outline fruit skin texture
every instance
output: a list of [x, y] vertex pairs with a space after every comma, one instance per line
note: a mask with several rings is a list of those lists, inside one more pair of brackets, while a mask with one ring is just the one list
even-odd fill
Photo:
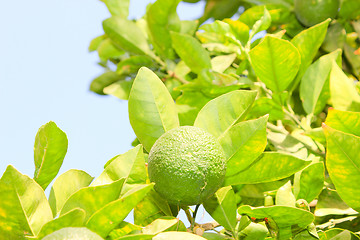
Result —
[[191, 126], [183, 126], [171, 130], [163, 134], [155, 143], [151, 149], [149, 156], [148, 169], [150, 181], [155, 183], [154, 189], [170, 203], [183, 206], [193, 205], [201, 203], [215, 192], [221, 185], [225, 176], [226, 168], [226, 162], [225, 155], [221, 146], [211, 134], [202, 129]]
[[335, 18], [338, 12], [339, 6], [339, 0], [294, 0], [294, 8], [296, 16], [300, 22], [304, 25], [309, 27], [319, 23], [329, 18]]

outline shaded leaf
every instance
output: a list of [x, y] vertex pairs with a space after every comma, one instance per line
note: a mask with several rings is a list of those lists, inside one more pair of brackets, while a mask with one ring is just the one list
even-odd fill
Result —
[[184, 34], [173, 32], [171, 32], [172, 45], [176, 52], [180, 57], [192, 71], [198, 74], [204, 69], [211, 69], [211, 62], [209, 54], [194, 37]]
[[110, 71], [108, 71], [99, 76], [92, 81], [90, 85], [90, 90], [98, 94], [102, 95], [106, 94], [104, 92], [104, 88], [106, 88], [108, 86], [121, 79], [121, 76], [118, 74], [114, 72]]
[[281, 153], [273, 152], [265, 152], [257, 158], [250, 166], [233, 176], [227, 176], [224, 181], [224, 185], [245, 184], [250, 184], [266, 182], [274, 181], [288, 177], [307, 166], [310, 162], [302, 160], [291, 155]]
[[137, 231], [141, 232], [141, 227], [128, 222], [122, 221], [117, 227], [117, 228], [110, 232], [108, 236], [109, 239], [111, 240], [118, 239], [118, 238], [129, 234], [129, 233]]
[[67, 151], [68, 144], [68, 140], [65, 133], [59, 128], [57, 126], [54, 122], [51, 121], [39, 128], [35, 138], [34, 151], [34, 157], [35, 167], [34, 180], [39, 183], [39, 184], [44, 190], [56, 176], [61, 166]]
[[341, 23], [337, 22], [330, 24], [329, 28], [328, 28], [326, 36], [324, 41], [322, 45], [322, 47], [325, 51], [330, 52], [334, 51], [340, 48], [341, 50], [344, 46], [344, 44], [346, 40], [346, 31]]
[[219, 189], [213, 196], [206, 200], [203, 204], [206, 210], [212, 217], [214, 219], [226, 229], [232, 231], [230, 232], [235, 233], [235, 229], [237, 221], [236, 218], [236, 209], [237, 207], [236, 202], [236, 198], [233, 190], [231, 186], [227, 186], [229, 187], [224, 187]]
[[360, 181], [360, 156], [355, 149], [360, 149], [360, 137], [338, 131], [326, 125], [323, 126], [327, 142], [326, 166], [332, 181], [335, 186], [337, 191], [341, 197], [349, 206], [358, 211], [360, 210], [360, 188], [353, 184]]
[[234, 125], [238, 122], [245, 118], [246, 113], [248, 112], [251, 106], [255, 99], [256, 95], [256, 91], [244, 91], [238, 90], [236, 91], [232, 91], [228, 93], [216, 98], [212, 100], [203, 107], [200, 111], [195, 121], [194, 126], [205, 129], [214, 136], [219, 138], [227, 132]]
[[121, 57], [125, 52], [115, 47], [111, 40], [110, 39], [106, 39], [101, 42], [102, 43], [98, 46], [97, 50], [99, 57], [101, 61], [105, 62], [109, 59], [117, 59]]
[[117, 65], [117, 69], [116, 72], [121, 75], [127, 75], [135, 73], [137, 73], [140, 68], [144, 66], [148, 67], [148, 68], [153, 66], [154, 65], [152, 59], [147, 56], [143, 55], [135, 55], [137, 56], [132, 56], [128, 58], [123, 60]]
[[138, 138], [143, 145], [148, 153], [155, 141], [164, 133], [169, 130], [179, 126], [179, 121], [174, 102], [166, 87], [158, 77], [150, 70], [144, 67], [142, 67], [139, 71], [135, 80], [134, 81], [130, 94], [128, 103], [129, 105], [129, 116], [130, 122], [135, 133]]
[[106, 36], [105, 35], [101, 35], [101, 36], [96, 37], [93, 39], [91, 41], [88, 48], [89, 52], [96, 51], [98, 47], [105, 38], [106, 40]]
[[47, 222], [53, 219], [51, 209], [47, 200], [44, 192], [40, 185], [32, 179], [27, 176], [22, 174], [16, 170], [13, 166], [9, 165], [1, 178], [1, 182], [11, 185], [15, 188], [19, 200], [21, 204], [21, 207], [25, 213], [27, 219], [33, 233], [36, 235], [38, 234], [42, 226]]
[[53, 184], [50, 192], [49, 199], [50, 206], [52, 210], [53, 216], [57, 216], [60, 212], [65, 203], [70, 196], [81, 188], [89, 186], [89, 185], [93, 179], [90, 175], [83, 171], [74, 169], [72, 169], [62, 174], [55, 180]]
[[106, 205], [93, 214], [86, 224], [87, 227], [105, 238], [113, 229], [115, 229], [118, 224], [123, 221], [130, 212], [146, 195], [153, 187], [153, 183], [148, 185], [139, 185], [128, 192], [117, 200], [111, 202]]
[[300, 66], [300, 55], [297, 49], [288, 41], [269, 36], [266, 36], [263, 41], [250, 51], [251, 63], [254, 69], [256, 74], [262, 82], [264, 82], [268, 88], [276, 92], [280, 92], [285, 90], [293, 80], [296, 75]]

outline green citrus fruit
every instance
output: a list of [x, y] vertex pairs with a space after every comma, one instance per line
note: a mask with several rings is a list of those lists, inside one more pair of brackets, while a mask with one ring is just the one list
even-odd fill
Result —
[[199, 128], [191, 126], [183, 126], [171, 130], [163, 134], [155, 143], [151, 149], [149, 156], [148, 169], [150, 181], [155, 182], [155, 190], [163, 197], [173, 204], [186, 205], [193, 205], [202, 203], [207, 198], [213, 194], [222, 185], [226, 170], [226, 162], [225, 155], [221, 146], [213, 136], [207, 132]]
[[296, 16], [300, 22], [304, 25], [309, 27], [319, 23], [329, 18], [335, 18], [338, 12], [339, 8], [339, 0], [294, 0], [294, 8]]

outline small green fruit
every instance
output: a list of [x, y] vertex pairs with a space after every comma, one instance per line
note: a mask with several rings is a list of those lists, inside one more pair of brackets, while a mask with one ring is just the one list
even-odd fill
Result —
[[304, 25], [309, 27], [319, 23], [329, 18], [335, 18], [338, 12], [339, 8], [339, 0], [294, 0], [294, 8], [296, 16], [300, 22]]
[[215, 192], [222, 185], [226, 170], [226, 162], [225, 155], [221, 146], [213, 136], [207, 132], [199, 128], [191, 126], [183, 126], [164, 133], [154, 144], [149, 154], [149, 158], [148, 169], [150, 181], [155, 182], [155, 190], [163, 197], [173, 204], [184, 205], [193, 205], [201, 203]]

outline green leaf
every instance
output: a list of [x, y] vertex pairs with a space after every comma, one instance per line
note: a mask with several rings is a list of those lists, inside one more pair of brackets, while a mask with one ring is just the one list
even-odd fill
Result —
[[39, 128], [35, 138], [34, 151], [34, 156], [35, 168], [34, 179], [44, 190], [47, 187], [57, 174], [62, 164], [67, 151], [68, 144], [68, 140], [65, 133], [59, 128], [57, 126], [54, 122], [51, 121]]
[[29, 236], [33, 235], [33, 233], [27, 218], [20, 199], [16, 189], [12, 184], [7, 183], [0, 179], [0, 213], [1, 211], [0, 218], [0, 236], [6, 236], [11, 239], [24, 239], [24, 236]]
[[42, 239], [45, 240], [65, 240], [63, 239], [70, 240], [80, 239], [93, 240], [104, 240], [100, 236], [95, 233], [84, 227], [79, 228], [69, 227], [67, 228], [63, 228], [54, 232], [47, 236]]
[[345, 232], [346, 237], [350, 236], [349, 235], [348, 233], [350, 233], [351, 237], [346, 239], [352, 240], [356, 240], [360, 239], [357, 235], [347, 230], [342, 229], [338, 228], [332, 228], [323, 232], [319, 232], [319, 234], [320, 240], [333, 240], [337, 239], [342, 240], [347, 238], [334, 238], [337, 237], [341, 237], [345, 235], [340, 235]]
[[89, 219], [94, 213], [107, 204], [112, 201], [113, 201], [119, 197], [122, 187], [125, 181], [124, 178], [110, 184], [97, 186], [92, 186], [83, 188], [79, 190], [70, 196], [66, 202], [61, 210], [60, 215], [61, 216], [72, 210], [76, 208], [80, 208], [86, 211], [86, 215], [85, 220]]
[[295, 207], [295, 204], [296, 200], [294, 195], [292, 191], [291, 181], [288, 181], [286, 184], [279, 188], [276, 194], [276, 197], [275, 204], [279, 206], [281, 205], [282, 206]]
[[228, 55], [223, 55], [217, 56], [211, 59], [211, 64], [214, 71], [222, 73], [228, 68], [229, 68], [236, 58], [236, 54], [230, 54]]
[[256, 74], [261, 81], [265, 83], [267, 87], [275, 92], [281, 92], [285, 90], [293, 80], [297, 73], [300, 65], [300, 55], [297, 49], [288, 41], [276, 38], [277, 37], [266, 36], [263, 41], [250, 51], [251, 63], [254, 69]]
[[142, 228], [141, 227], [128, 222], [122, 221], [117, 227], [117, 228], [110, 232], [108, 236], [109, 240], [111, 240], [118, 239], [118, 238], [129, 234], [129, 233], [137, 231], [140, 232]]
[[106, 34], [114, 43], [119, 48], [132, 53], [142, 55], [148, 55], [152, 57], [156, 56], [151, 52], [151, 51], [146, 39], [140, 28], [132, 21], [127, 20], [120, 17], [113, 17], [106, 19], [103, 23], [103, 28]]
[[183, 239], [190, 240], [202, 240], [206, 239], [202, 237], [191, 233], [185, 232], [180, 232], [170, 231], [168, 232], [161, 233], [152, 238], [154, 239], [152, 240], [170, 240], [168, 239], [175, 240], [185, 240]]
[[125, 19], [127, 18], [129, 14], [129, 10], [130, 0], [100, 0], [103, 1], [105, 3], [108, 9], [113, 16], [118, 16]]
[[131, 125], [136, 135], [145, 148], [145, 150], [149, 152], [152, 146], [161, 135], [167, 131], [179, 126], [179, 121], [174, 102], [166, 87], [158, 77], [150, 70], [144, 67], [142, 67], [139, 71], [135, 80], [134, 81], [130, 94], [128, 103], [129, 105], [129, 116]]
[[329, 54], [322, 56], [307, 69], [301, 80], [300, 87], [300, 97], [302, 101], [304, 109], [307, 114], [315, 113], [316, 114], [322, 111], [326, 104], [329, 97], [329, 78], [332, 67], [334, 60], [337, 64], [341, 65], [341, 50], [337, 50]]
[[240, 232], [239, 233], [240, 238], [238, 239], [247, 240], [264, 240], [268, 234], [268, 230], [263, 224], [253, 223], [255, 222], [250, 222], [250, 224], [244, 229]]
[[65, 203], [70, 196], [81, 188], [86, 187], [90, 184], [93, 179], [90, 175], [83, 171], [74, 169], [72, 169], [62, 174], [55, 180], [53, 184], [50, 192], [49, 199], [50, 206], [52, 210], [53, 216], [57, 216], [60, 212]]
[[181, 27], [181, 23], [179, 18], [176, 12], [176, 9], [180, 1], [181, 0], [158, 0], [149, 7], [147, 11], [146, 17], [150, 34], [155, 48], [159, 53], [161, 55], [167, 58], [172, 59], [174, 58], [174, 51], [172, 47], [172, 43], [171, 39], [170, 32], [171, 31], [179, 32]]
[[291, 155], [275, 152], [265, 152], [261, 155], [249, 166], [235, 175], [231, 176], [227, 176], [224, 181], [224, 186], [228, 185], [241, 184], [250, 184], [266, 182], [274, 181], [288, 177], [307, 166], [310, 162], [302, 160]]
[[13, 166], [9, 165], [1, 178], [1, 182], [11, 185], [15, 188], [17, 194], [20, 202], [21, 202], [21, 206], [25, 213], [32, 231], [36, 235], [38, 234], [42, 226], [47, 222], [53, 219], [51, 209], [47, 200], [44, 192], [40, 185], [32, 179], [27, 176], [22, 174], [16, 170]]
[[250, 30], [248, 26], [244, 23], [238, 20], [239, 21], [235, 21], [231, 19], [224, 19], [223, 21], [228, 24], [231, 28], [232, 32], [236, 38], [238, 40], [241, 42], [242, 46], [245, 46], [249, 39], [249, 34]]
[[40, 239], [56, 231], [66, 227], [80, 227], [84, 226], [85, 215], [86, 215], [85, 211], [79, 208], [77, 208], [60, 217], [48, 222], [42, 227], [40, 233], [39, 231], [38, 238]]
[[154, 65], [152, 59], [147, 56], [143, 55], [135, 55], [137, 56], [132, 56], [126, 59], [121, 61], [117, 66], [117, 68], [116, 72], [121, 75], [127, 75], [135, 73], [137, 73], [140, 68], [144, 66], [148, 67], [149, 68], [153, 66]]
[[110, 59], [119, 59], [123, 54], [124, 56], [125, 52], [115, 47], [113, 43], [110, 39], [106, 39], [101, 42], [102, 43], [98, 46], [97, 50], [99, 57], [101, 61], [105, 62]]
[[95, 179], [91, 185], [94, 186], [107, 184], [118, 180], [122, 178], [126, 178], [125, 183], [130, 184], [145, 184], [147, 174], [145, 166], [145, 159], [143, 151], [142, 145], [139, 145], [125, 153], [120, 155], [114, 159], [111, 159], [111, 161], [106, 167], [99, 177]]
[[139, 225], [144, 226], [145, 226], [157, 219], [164, 216], [171, 216], [173, 215], [170, 207], [167, 201], [162, 198], [158, 193], [153, 190], [151, 190], [145, 197], [143, 200], [138, 203], [134, 209], [134, 222]]
[[[151, 234], [155, 235], [161, 232], [170, 231], [186, 231], [186, 227], [185, 226], [178, 218], [172, 217], [162, 217], [164, 218], [159, 218], [154, 221], [150, 224], [143, 228], [142, 232], [145, 234]], [[235, 210], [236, 212], [236, 207]]]
[[109, 71], [108, 71], [99, 76], [92, 81], [90, 85], [90, 90], [100, 95], [104, 95], [104, 88], [108, 86], [121, 79], [121, 76], [115, 72]]
[[255, 120], [250, 120], [243, 122], [238, 123], [230, 128], [228, 132], [227, 132], [218, 139], [223, 148], [227, 158], [227, 167], [226, 176], [230, 176], [234, 175], [243, 170], [252, 164], [261, 154], [265, 149], [267, 143], [266, 130], [268, 115], [267, 115]]
[[352, 134], [357, 136], [360, 137], [360, 112], [354, 112], [342, 111], [333, 109], [329, 109], [325, 124], [339, 131], [341, 131], [345, 133]]
[[331, 102], [335, 109], [347, 111], [345, 110], [350, 110], [360, 111], [360, 96], [357, 92], [353, 81], [347, 77], [340, 67], [334, 62], [332, 68], [330, 75], [330, 86]]
[[360, 14], [360, 2], [356, 0], [344, 0], [340, 2], [342, 3], [341, 4], [339, 12], [339, 17], [340, 17], [347, 20], [357, 18]]
[[[360, 45], [356, 44], [356, 40], [354, 39], [352, 43], [353, 44], [355, 44], [355, 46], [352, 46], [351, 43], [345, 43], [344, 48], [344, 50], [345, 56], [351, 67], [351, 69], [354, 75], [358, 78], [360, 78], [360, 56], [358, 53], [357, 55], [357, 50], [360, 46]], [[359, 36], [359, 33], [358, 34]]]
[[[252, 27], [252, 29], [250, 33], [249, 40], [251, 40], [255, 35], [257, 33], [261, 31], [266, 30], [270, 27], [271, 23], [271, 17], [268, 11], [264, 5], [263, 9], [263, 15], [260, 19], [256, 21]], [[241, 15], [239, 20], [242, 21], [241, 18], [242, 15]], [[249, 45], [250, 41], [248, 43]]]
[[200, 111], [197, 116], [195, 121], [194, 126], [205, 129], [210, 133], [216, 137], [219, 138], [227, 132], [234, 125], [238, 122], [244, 119], [246, 114], [249, 110], [251, 106], [255, 99], [257, 92], [253, 91], [244, 91], [239, 90], [235, 91], [232, 91], [228, 93], [214, 99], [207, 103]]
[[153, 187], [153, 183], [148, 185], [139, 185], [128, 192], [120, 198], [116, 200], [109, 203], [94, 213], [88, 221], [86, 225], [88, 228], [102, 236], [105, 237], [114, 229], [115, 229], [118, 224], [123, 221], [130, 212], [146, 195]]
[[153, 239], [154, 234], [131, 234], [117, 238], [115, 239], [118, 240], [149, 240]]
[[96, 51], [99, 46], [100, 45], [102, 41], [106, 39], [106, 36], [104, 35], [100, 35], [102, 36], [99, 36], [91, 40], [91, 41], [88, 48], [89, 52], [91, 52]]
[[212, 217], [215, 220], [220, 224], [226, 229], [232, 231], [230, 232], [235, 233], [235, 229], [237, 221], [236, 218], [236, 197], [234, 192], [231, 186], [227, 186], [219, 189], [213, 196], [206, 200], [203, 204], [206, 210]]
[[343, 200], [351, 207], [357, 211], [360, 211], [360, 188], [353, 184], [360, 181], [360, 156], [356, 149], [360, 149], [360, 137], [338, 131], [326, 125], [323, 126], [327, 141], [326, 166], [332, 181], [335, 186], [337, 191]]
[[325, 38], [330, 19], [325, 20], [325, 21], [311, 27], [301, 32], [294, 37], [291, 42], [298, 50], [300, 54], [301, 58], [301, 63], [299, 71], [294, 82], [291, 89], [294, 90], [297, 86], [306, 70], [313, 60], [321, 45]]
[[317, 202], [315, 211], [314, 213], [316, 217], [323, 217], [329, 215], [350, 215], [357, 214], [357, 212], [351, 208], [343, 201], [335, 190], [330, 190], [332, 189], [325, 188], [321, 193], [318, 198], [318, 202]]
[[291, 239], [289, 238], [284, 238], [284, 236], [288, 236], [289, 233], [291, 238], [291, 227], [305, 228], [314, 221], [314, 216], [312, 213], [298, 208], [285, 206], [279, 206], [261, 207], [255, 208], [245, 205], [238, 208], [238, 213], [243, 215], [244, 214], [252, 218], [261, 219], [268, 218], [268, 223], [273, 226], [272, 221], [276, 227], [280, 230], [277, 239]]
[[337, 22], [333, 22], [335, 23], [330, 24], [329, 28], [328, 28], [326, 36], [321, 48], [328, 52], [331, 52], [336, 50], [340, 48], [341, 50], [344, 46], [344, 44], [346, 40], [346, 31], [341, 23]]
[[193, 37], [189, 35], [173, 32], [171, 32], [172, 45], [176, 52], [180, 57], [192, 71], [198, 74], [204, 69], [211, 69], [211, 58], [210, 60], [209, 52], [205, 50], [197, 40]]
[[133, 81], [120, 80], [108, 86], [103, 89], [103, 92], [108, 95], [111, 95], [118, 98], [122, 100], [128, 100], [131, 89], [133, 82]]
[[221, 235], [217, 233], [208, 232], [204, 232], [202, 236], [203, 237], [206, 239], [211, 240], [218, 240], [231, 239], [223, 235]]
[[322, 190], [324, 185], [325, 173], [324, 162], [319, 162], [310, 165], [300, 172], [295, 174], [294, 183], [294, 191], [296, 199], [305, 199], [309, 204], [313, 200], [318, 197]]

